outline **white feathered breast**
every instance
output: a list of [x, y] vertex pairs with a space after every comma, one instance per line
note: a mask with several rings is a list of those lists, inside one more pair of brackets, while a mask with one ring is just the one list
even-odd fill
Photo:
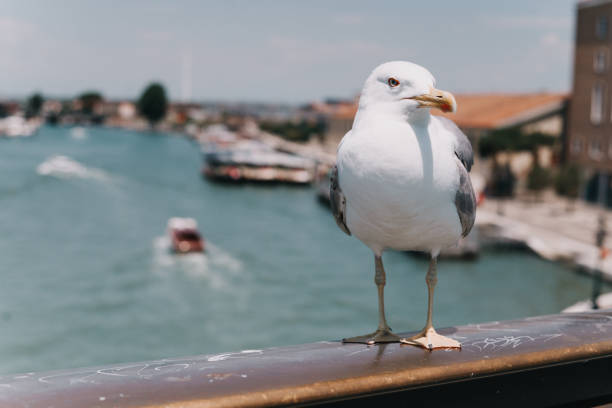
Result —
[[434, 251], [455, 244], [461, 236], [461, 227], [454, 201], [458, 180], [452, 135], [432, 120], [427, 128], [413, 127], [404, 121], [390, 122], [377, 121], [377, 127], [362, 127], [352, 130], [342, 142], [338, 152], [339, 182], [347, 202], [347, 224], [352, 233], [377, 253], [385, 249]]

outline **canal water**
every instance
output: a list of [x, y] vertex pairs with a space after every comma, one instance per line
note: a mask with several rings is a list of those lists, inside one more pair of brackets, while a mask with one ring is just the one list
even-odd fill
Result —
[[[0, 374], [65, 368], [313, 342], [363, 334], [374, 329], [377, 323], [376, 292], [373, 280], [373, 258], [367, 247], [338, 230], [327, 208], [317, 203], [313, 189], [282, 186], [239, 186], [210, 183], [200, 177], [201, 158], [196, 144], [175, 135], [97, 128], [43, 127], [33, 139], [0, 141]], [[527, 253], [515, 251], [485, 252], [477, 261], [440, 261], [434, 320], [438, 327], [555, 313], [590, 294], [590, 280], [561, 265], [548, 262]], [[425, 260], [400, 253], [385, 253], [388, 286], [386, 292], [388, 320], [395, 331], [417, 330], [423, 326], [426, 311]], [[171, 216], [196, 217], [210, 249], [206, 255], [176, 256], [170, 253], [164, 227]]]

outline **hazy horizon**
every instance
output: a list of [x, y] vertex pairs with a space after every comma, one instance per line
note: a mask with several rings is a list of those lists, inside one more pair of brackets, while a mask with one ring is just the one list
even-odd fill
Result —
[[148, 82], [158, 81], [165, 85], [172, 100], [294, 104], [329, 98], [350, 98], [358, 93], [367, 75], [378, 63], [399, 58], [424, 65], [436, 76], [439, 87], [455, 92], [568, 92], [571, 88], [571, 78], [575, 0], [517, 1], [505, 4], [477, 0], [412, 4], [394, 1], [376, 5], [365, 1], [313, 2], [208, 2], [182, 1], [179, 6], [158, 1], [138, 1], [116, 5], [70, 0], [54, 3], [7, 0], [0, 14], [0, 97], [24, 97], [36, 91], [45, 95], [70, 98], [86, 90], [97, 90], [109, 99], [136, 99]]

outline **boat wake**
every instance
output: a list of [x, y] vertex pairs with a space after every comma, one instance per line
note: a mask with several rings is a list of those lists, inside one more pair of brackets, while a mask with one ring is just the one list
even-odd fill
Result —
[[193, 277], [207, 279], [214, 288], [230, 287], [228, 279], [235, 275], [242, 270], [242, 263], [231, 255], [208, 241], [206, 241], [206, 253], [198, 253], [176, 254], [171, 251], [171, 246], [170, 239], [166, 236], [161, 236], [154, 239], [153, 245], [154, 249], [153, 267], [155, 272], [162, 274], [168, 274], [175, 271], [179, 271]]
[[70, 178], [93, 179], [101, 181], [109, 181], [111, 176], [99, 169], [87, 167], [77, 161], [65, 156], [58, 155], [49, 158], [37, 166], [36, 170], [39, 175], [46, 176], [50, 176], [58, 178]]
[[70, 131], [70, 135], [72, 139], [77, 140], [83, 140], [87, 138], [87, 130], [83, 127], [78, 126], [73, 128]]

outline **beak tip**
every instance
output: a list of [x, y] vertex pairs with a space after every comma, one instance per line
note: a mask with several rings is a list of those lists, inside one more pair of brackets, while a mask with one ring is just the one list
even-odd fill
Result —
[[455, 102], [451, 104], [446, 104], [442, 105], [441, 110], [445, 113], [455, 113], [457, 109]]

